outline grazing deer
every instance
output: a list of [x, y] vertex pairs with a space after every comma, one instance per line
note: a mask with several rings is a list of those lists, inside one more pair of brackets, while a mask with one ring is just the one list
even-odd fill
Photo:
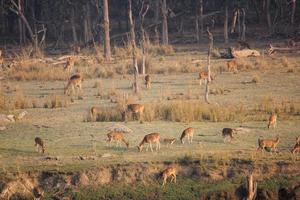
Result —
[[[202, 85], [202, 80], [207, 81], [208, 77], [208, 72], [204, 71], [203, 71], [199, 73], [199, 79], [198, 77], [199, 81], [199, 84]], [[213, 80], [214, 80], [214, 76], [213, 78], [212, 74], [211, 72], [210, 79]]]
[[275, 140], [267, 139], [262, 139], [258, 138], [258, 144], [259, 146], [257, 150], [261, 149], [262, 152], [265, 148], [270, 148], [270, 149], [275, 151], [277, 148], [277, 146], [280, 140], [278, 136], [277, 137]]
[[145, 85], [147, 89], [151, 89], [151, 78], [149, 74], [145, 76]]
[[248, 43], [244, 41], [238, 41], [239, 48], [240, 50], [245, 49], [251, 49], [249, 43]]
[[126, 120], [126, 113], [128, 112], [132, 114], [133, 121], [135, 118], [138, 119], [138, 113], [139, 115], [140, 120], [142, 117], [143, 119], [144, 105], [140, 104], [129, 104], [128, 103], [127, 108], [122, 114], [124, 120]]
[[39, 137], [35, 137], [35, 147], [36, 147], [38, 152], [40, 152], [40, 148], [41, 148], [43, 155], [45, 151], [45, 148], [43, 140]]
[[195, 131], [193, 128], [190, 127], [186, 129], [182, 132], [180, 139], [181, 143], [184, 144], [184, 138], [187, 137], [188, 139], [189, 144], [190, 144], [192, 143], [193, 135]]
[[82, 80], [82, 76], [80, 74], [76, 74], [72, 76], [71, 76], [68, 82], [66, 87], [64, 89], [64, 94], [69, 95], [70, 88], [71, 90], [72, 88], [72, 93], [76, 92], [75, 91], [75, 88], [77, 88], [81, 91], [82, 90], [81, 86]]
[[291, 152], [294, 154], [298, 152], [300, 152], [300, 136], [299, 136], [297, 137], [296, 138], [296, 143], [293, 148]]
[[168, 148], [169, 145], [173, 145], [176, 141], [176, 138], [164, 138], [163, 141], [167, 146]]
[[109, 146], [111, 146], [111, 143], [113, 140], [117, 142], [116, 145], [117, 147], [120, 146], [120, 142], [122, 142], [127, 146], [125, 147], [129, 148], [129, 142], [126, 141], [124, 137], [124, 134], [120, 132], [117, 132], [113, 131], [109, 133], [108, 132], [107, 137], [108, 137], [107, 142], [109, 142]]
[[69, 76], [71, 72], [74, 67], [74, 62], [75, 64], [74, 57], [69, 57], [66, 64], [64, 68], [64, 70], [68, 72], [68, 74]]
[[272, 127], [275, 128], [277, 123], [277, 115], [275, 113], [271, 114], [271, 116], [269, 117], [268, 128], [269, 130], [270, 126], [274, 126]]
[[139, 145], [138, 148], [139, 152], [141, 152], [143, 148], [144, 145], [147, 144], [148, 144], [147, 148], [146, 149], [147, 152], [148, 150], [149, 145], [152, 153], [153, 152], [152, 145], [152, 143], [156, 143], [156, 150], [157, 152], [160, 148], [160, 134], [158, 133], [150, 133], [152, 134], [145, 135], [143, 139]]
[[168, 167], [162, 172], [163, 184], [162, 182], [163, 187], [167, 182], [168, 177], [172, 177], [171, 178], [170, 182], [174, 181], [174, 183], [176, 183], [176, 179], [177, 167], [174, 165], [172, 165]]
[[95, 121], [97, 118], [98, 113], [100, 113], [101, 109], [101, 108], [94, 106], [90, 109], [90, 113], [93, 120]]
[[225, 139], [228, 137], [230, 137], [230, 141], [234, 138], [233, 135], [234, 134], [238, 133], [237, 132], [236, 129], [228, 128], [223, 128], [222, 133], [223, 139], [224, 137], [224, 141], [225, 143]]
[[238, 71], [237, 68], [237, 63], [235, 59], [233, 59], [229, 61], [228, 60], [227, 65], [228, 71], [231, 72], [232, 71], [233, 72], [237, 72]]

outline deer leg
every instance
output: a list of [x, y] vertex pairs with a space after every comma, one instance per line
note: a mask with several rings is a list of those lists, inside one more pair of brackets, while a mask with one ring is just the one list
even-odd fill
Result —
[[151, 151], [152, 152], [153, 152], [152, 143], [149, 143], [149, 144]]
[[167, 178], [166, 176], [163, 176], [163, 184], [162, 185], [164, 186], [166, 184]]
[[149, 143], [146, 148], [146, 150], [147, 152], [150, 145]]

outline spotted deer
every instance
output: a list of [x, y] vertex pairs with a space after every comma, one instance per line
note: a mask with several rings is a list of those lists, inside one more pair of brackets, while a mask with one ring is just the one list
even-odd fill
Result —
[[101, 112], [101, 108], [99, 107], [93, 106], [92, 108], [91, 106], [90, 112], [92, 120], [95, 121], [97, 119], [97, 115]]
[[35, 147], [37, 148], [37, 152], [40, 152], [40, 148], [41, 150], [41, 151], [44, 155], [45, 150], [45, 146], [43, 140], [39, 137], [35, 137]]
[[293, 148], [291, 152], [294, 154], [298, 152], [300, 152], [300, 136], [299, 136], [297, 137], [296, 138], [296, 143]]
[[169, 145], [173, 145], [176, 141], [176, 138], [164, 138], [163, 141], [167, 146], [168, 148]]
[[262, 139], [258, 138], [258, 149], [256, 150], [261, 150], [262, 152], [265, 148], [269, 148], [272, 150], [270, 151], [275, 151], [277, 149], [277, 145], [278, 145], [280, 141], [279, 137], [278, 136], [275, 140], [269, 139]]
[[[202, 80], [207, 81], [208, 79], [208, 72], [204, 71], [203, 71], [199, 73], [199, 78], [198, 76], [199, 82], [199, 84], [202, 85]], [[213, 78], [212, 74], [211, 72], [210, 79], [213, 80], [214, 80], [214, 76]]]
[[116, 145], [117, 147], [120, 146], [120, 142], [122, 142], [127, 146], [125, 147], [129, 148], [129, 142], [125, 140], [124, 135], [123, 133], [119, 132], [111, 131], [113, 132], [108, 133], [107, 136], [108, 137], [107, 142], [109, 142], [109, 146], [111, 146], [111, 142], [114, 141], [116, 141]]
[[151, 78], [149, 74], [145, 76], [145, 85], [147, 89], [151, 89]]
[[274, 113], [270, 115], [272, 116], [269, 117], [268, 126], [268, 130], [272, 125], [273, 127], [274, 128], [275, 128], [277, 123], [277, 115]]
[[157, 152], [160, 148], [160, 134], [158, 133], [151, 133], [146, 135], [145, 135], [143, 139], [139, 145], [138, 144], [138, 148], [139, 152], [141, 152], [143, 148], [144, 145], [147, 144], [148, 144], [148, 145], [146, 149], [147, 152], [148, 150], [149, 145], [152, 153], [153, 152], [152, 145], [154, 142], [156, 145], [156, 150]]
[[229, 72], [238, 72], [237, 65], [237, 63], [235, 59], [233, 59], [227, 62], [227, 67]]
[[192, 143], [193, 135], [195, 131], [192, 127], [190, 127], [186, 129], [182, 132], [180, 139], [181, 143], [184, 144], [184, 138], [187, 137], [188, 139], [189, 144], [190, 144]]
[[234, 138], [233, 135], [237, 133], [236, 129], [228, 128], [223, 128], [222, 133], [223, 139], [224, 137], [224, 143], [227, 137], [228, 138], [229, 136], [230, 140], [230, 141]]
[[76, 58], [72, 57], [69, 57], [66, 64], [64, 68], [65, 72], [66, 70], [69, 76], [71, 72], [74, 67], [75, 60], [74, 59]]
[[133, 120], [138, 119], [138, 115], [139, 115], [139, 119], [142, 119], [143, 117], [144, 109], [144, 105], [140, 104], [128, 104], [126, 109], [122, 114], [123, 120], [126, 121], [126, 117], [127, 113], [131, 113], [132, 117]]
[[162, 175], [163, 181], [162, 185], [164, 186], [167, 182], [168, 177], [171, 177], [170, 183], [171, 182], [175, 181], [173, 182], [176, 183], [176, 181], [177, 167], [174, 165], [170, 165], [172, 166], [168, 166], [164, 171], [163, 169]]
[[65, 88], [64, 89], [64, 93], [65, 95], [69, 95], [70, 93], [70, 88], [72, 91], [73, 94], [75, 92], [75, 88], [76, 88], [81, 91], [82, 89], [82, 76], [80, 74], [76, 74], [72, 76], [71, 76]]

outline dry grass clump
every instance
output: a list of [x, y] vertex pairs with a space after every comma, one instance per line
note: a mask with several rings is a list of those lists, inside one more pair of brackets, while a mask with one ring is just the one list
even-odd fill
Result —
[[97, 115], [94, 120], [93, 117], [91, 115], [90, 110], [88, 110], [87, 114], [84, 120], [84, 122], [91, 122], [96, 121], [100, 122], [107, 121], [123, 121], [122, 115], [123, 109], [123, 108], [119, 106], [114, 106], [116, 107], [101, 107], [101, 112], [97, 113]]
[[[152, 71], [153, 64], [152, 63], [151, 56], [149, 54], [145, 54], [145, 73], [151, 73]], [[137, 59], [138, 65], [138, 69], [140, 73], [142, 72], [143, 56], [142, 54], [138, 54]]]
[[294, 73], [295, 71], [295, 67], [293, 66], [289, 66], [287, 70], [287, 73]]
[[245, 71], [253, 69], [253, 64], [249, 58], [241, 58], [237, 59], [237, 69], [240, 71]]
[[209, 92], [210, 94], [217, 95], [224, 95], [225, 91], [224, 92], [224, 88], [223, 88], [217, 87], [219, 88], [211, 88]]
[[252, 78], [251, 82], [257, 84], [261, 81], [259, 76], [258, 75], [254, 75]]
[[290, 67], [290, 63], [288, 59], [286, 57], [282, 57], [280, 60], [281, 63], [283, 67], [287, 68]]
[[68, 106], [70, 101], [68, 97], [61, 95], [49, 95], [51, 96], [46, 97], [44, 101], [43, 107], [46, 108], [55, 108], [66, 107]]
[[262, 69], [260, 70], [265, 69], [265, 70], [267, 69], [271, 69], [269, 68], [273, 65], [271, 64], [264, 58], [260, 57], [256, 57], [255, 62], [255, 64], [254, 64], [257, 69]]
[[175, 50], [173, 46], [171, 45], [160, 45], [152, 44], [148, 44], [147, 47], [147, 49], [150, 54], [157, 55], [173, 55], [175, 52]]

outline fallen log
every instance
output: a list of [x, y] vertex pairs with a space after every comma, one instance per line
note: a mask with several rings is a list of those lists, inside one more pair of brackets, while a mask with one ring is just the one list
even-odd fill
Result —
[[268, 54], [270, 55], [276, 52], [285, 52], [296, 51], [300, 51], [300, 47], [296, 46], [292, 47], [276, 47], [271, 44], [269, 44], [269, 47], [267, 49]]
[[235, 50], [232, 48], [231, 49], [231, 53], [234, 58], [249, 57], [259, 57], [260, 55], [259, 51], [251, 49]]

